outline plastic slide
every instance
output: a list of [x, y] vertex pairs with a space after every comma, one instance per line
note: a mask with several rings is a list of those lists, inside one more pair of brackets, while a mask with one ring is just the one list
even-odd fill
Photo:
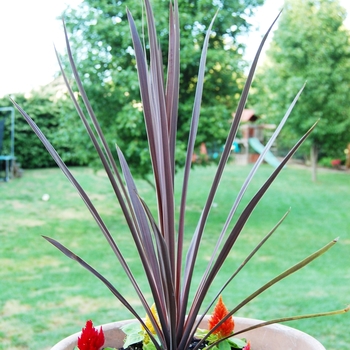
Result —
[[[261, 154], [265, 147], [257, 138], [249, 138], [248, 141], [251, 147], [260, 154]], [[267, 163], [276, 168], [278, 167], [280, 163], [277, 158], [273, 155], [271, 151], [268, 151], [265, 155], [264, 159]]]

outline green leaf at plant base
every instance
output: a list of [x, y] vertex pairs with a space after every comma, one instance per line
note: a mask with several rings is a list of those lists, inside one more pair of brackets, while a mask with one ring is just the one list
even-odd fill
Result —
[[151, 342], [146, 343], [148, 344], [144, 343], [143, 344], [143, 350], [156, 350], [156, 347], [154, 343], [150, 341]]
[[[236, 348], [241, 349], [245, 346], [247, 345], [247, 340], [243, 338], [242, 339], [236, 338], [229, 338], [227, 342], [230, 346], [230, 348]], [[222, 343], [219, 343], [219, 349], [221, 350], [220, 344]], [[221, 342], [224, 343], [226, 342]]]
[[221, 343], [217, 344], [216, 348], [217, 346], [218, 350], [230, 350], [231, 348], [230, 343], [229, 345], [228, 341], [222, 341], [224, 342], [219, 342]]
[[[233, 338], [229, 338], [219, 342], [220, 340], [216, 334], [210, 334], [206, 339], [207, 343], [210, 345], [207, 347], [213, 350], [229, 350], [232, 348], [242, 349], [243, 347], [247, 345], [246, 339], [242, 338], [243, 339]], [[195, 335], [195, 338], [203, 339], [208, 333], [208, 329], [201, 329], [197, 328]], [[211, 345], [211, 344], [215, 344], [216, 345]]]
[[138, 322], [134, 322], [125, 325], [121, 327], [121, 329], [126, 335], [126, 337], [124, 341], [124, 348], [126, 348], [131, 345], [140, 342], [144, 340], [144, 333], [141, 328], [140, 324]]

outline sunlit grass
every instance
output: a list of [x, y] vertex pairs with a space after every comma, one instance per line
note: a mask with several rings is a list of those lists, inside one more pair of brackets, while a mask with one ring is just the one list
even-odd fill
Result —
[[[69, 260], [43, 239], [41, 235], [53, 237], [82, 257], [104, 274], [140, 309], [139, 303], [117, 261], [81, 200], [58, 169], [25, 171], [23, 178], [0, 184], [0, 279], [0, 349], [48, 349], [60, 339], [79, 330], [88, 318], [99, 324], [131, 317], [104, 286], [74, 262]], [[340, 235], [340, 240], [332, 250], [297, 274], [281, 282], [239, 311], [239, 315], [264, 319], [343, 308], [350, 302], [350, 234], [349, 225], [350, 173], [320, 171], [318, 183], [311, 183], [309, 170], [290, 167], [284, 170], [256, 209], [228, 259], [215, 286], [220, 286], [262, 237], [269, 231], [288, 209], [292, 209], [284, 223], [223, 294], [227, 306], [231, 307], [275, 275]], [[73, 170], [104, 218], [145, 291], [144, 275], [119, 208], [104, 174], [83, 168]], [[205, 266], [229, 209], [241, 184], [251, 168], [229, 164], [224, 177], [207, 225], [199, 259], [196, 266], [196, 281]], [[294, 322], [290, 325], [307, 332], [319, 339], [328, 350], [346, 348], [350, 342], [349, 326], [350, 315]], [[195, 169], [192, 176], [187, 211], [187, 238], [193, 232], [214, 173], [213, 167]], [[263, 166], [244, 199], [244, 205], [272, 170], [270, 166]], [[142, 181], [137, 181], [140, 193], [152, 207], [154, 196], [152, 188]], [[181, 184], [181, 172], [177, 177], [177, 193]], [[41, 200], [44, 193], [50, 194], [50, 201]], [[215, 287], [209, 294], [214, 295]]]

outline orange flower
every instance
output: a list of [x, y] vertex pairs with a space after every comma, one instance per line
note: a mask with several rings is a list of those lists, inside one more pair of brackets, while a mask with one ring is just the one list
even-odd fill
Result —
[[[213, 329], [224, 317], [228, 315], [228, 311], [222, 300], [222, 298], [220, 295], [218, 302], [215, 307], [213, 313], [208, 322], [209, 326], [209, 330]], [[213, 333], [217, 335], [219, 339], [228, 336], [233, 333], [234, 327], [234, 321], [232, 316], [231, 316], [216, 329]]]

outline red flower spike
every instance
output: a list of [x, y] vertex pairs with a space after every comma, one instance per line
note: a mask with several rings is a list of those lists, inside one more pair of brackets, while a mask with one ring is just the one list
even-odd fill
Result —
[[[215, 307], [213, 313], [208, 322], [210, 330], [214, 328], [224, 317], [228, 315], [228, 311], [222, 300], [222, 298], [220, 295], [218, 302]], [[233, 333], [234, 327], [234, 321], [232, 316], [231, 316], [216, 329], [213, 333], [217, 335], [219, 339], [228, 336]]]
[[100, 350], [104, 344], [105, 339], [104, 338], [104, 334], [101, 326], [100, 330], [99, 330], [93, 327], [93, 323], [90, 319], [86, 323], [85, 328], [82, 329], [82, 332], [80, 337], [78, 337], [77, 345], [79, 349], [80, 350]]

